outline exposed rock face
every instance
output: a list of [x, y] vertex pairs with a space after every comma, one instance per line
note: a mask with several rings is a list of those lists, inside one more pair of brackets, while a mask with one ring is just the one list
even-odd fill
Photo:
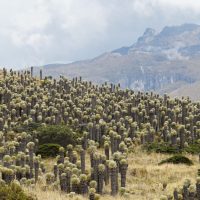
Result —
[[[50, 75], [56, 77], [62, 74], [68, 76], [68, 77], [81, 76], [85, 79], [93, 81], [97, 83], [109, 82], [118, 83], [120, 82], [123, 88], [129, 88], [137, 90], [152, 91], [156, 91], [161, 93], [166, 92], [170, 92], [176, 90], [184, 85], [195, 83], [195, 82], [200, 80], [200, 68], [198, 64], [200, 63], [200, 26], [193, 24], [184, 24], [180, 26], [166, 27], [159, 33], [156, 33], [155, 29], [147, 28], [142, 36], [138, 38], [137, 42], [128, 47], [122, 47], [111, 52], [105, 53], [93, 59], [84, 61], [75, 62], [70, 64], [53, 65], [44, 66], [43, 71], [45, 75]], [[37, 67], [36, 71], [39, 70]]]

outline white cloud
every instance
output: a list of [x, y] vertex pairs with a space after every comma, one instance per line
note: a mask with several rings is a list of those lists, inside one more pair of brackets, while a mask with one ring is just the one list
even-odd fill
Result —
[[95, 56], [105, 51], [114, 49], [124, 45], [131, 45], [144, 30], [147, 27], [152, 27], [159, 30], [166, 25], [172, 25], [184, 23], [199, 23], [200, 11], [200, 1], [194, 0], [102, 0], [18, 0], [10, 1], [4, 0], [0, 0], [0, 66], [5, 65], [19, 66], [28, 65], [35, 65], [55, 62], [59, 60], [66, 62], [69, 60], [77, 60]]

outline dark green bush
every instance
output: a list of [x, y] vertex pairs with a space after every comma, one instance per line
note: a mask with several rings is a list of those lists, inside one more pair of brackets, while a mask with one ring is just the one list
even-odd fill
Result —
[[37, 156], [39, 153], [42, 157], [43, 158], [51, 157], [55, 157], [57, 156], [59, 152], [59, 148], [62, 147], [58, 144], [47, 143], [49, 144], [45, 144], [39, 145], [38, 151], [36, 152]]
[[53, 143], [58, 144], [64, 147], [65, 147], [69, 144], [70, 144], [74, 145], [78, 143], [78, 138], [81, 136], [77, 133], [74, 133], [68, 126], [64, 125], [49, 125], [45, 126], [42, 126], [37, 129], [39, 142], [40, 145], [48, 143]]
[[196, 143], [190, 145], [184, 149], [185, 151], [185, 152], [193, 154], [200, 154], [200, 144]]
[[188, 158], [182, 155], [175, 155], [171, 157], [160, 162], [159, 165], [166, 164], [166, 163], [179, 164], [185, 164], [189, 166], [194, 164], [193, 163], [189, 158]]
[[167, 143], [159, 143], [153, 142], [155, 143], [149, 143], [144, 145], [143, 148], [149, 152], [164, 153], [173, 154], [180, 153], [180, 149], [177, 147], [173, 147], [171, 146]]
[[188, 145], [188, 146], [183, 149], [179, 149], [177, 145], [177, 147], [174, 147], [167, 143], [162, 143], [164, 142], [160, 143], [154, 142], [155, 143], [151, 143], [143, 145], [143, 148], [149, 152], [164, 153], [172, 154], [176, 154], [180, 153], [185, 152], [193, 154], [199, 154], [200, 152], [200, 144], [196, 143]]
[[32, 196], [26, 194], [18, 184], [12, 183], [10, 185], [6, 185], [2, 183], [0, 185], [0, 200], [36, 200], [36, 198], [30, 197]]

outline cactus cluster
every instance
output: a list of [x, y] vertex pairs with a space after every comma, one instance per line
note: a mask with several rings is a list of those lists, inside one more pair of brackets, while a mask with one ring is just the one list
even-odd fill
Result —
[[[142, 144], [157, 142], [165, 142], [172, 146], [182, 149], [188, 145], [197, 142], [200, 138], [200, 103], [193, 103], [189, 98], [185, 99], [172, 99], [166, 95], [162, 96], [152, 93], [135, 92], [128, 89], [124, 90], [120, 88], [120, 85], [116, 85], [105, 83], [101, 85], [95, 85], [87, 81], [83, 81], [81, 77], [70, 80], [62, 76], [58, 79], [53, 79], [50, 77], [43, 77], [41, 69], [39, 78], [33, 76], [33, 68], [30, 70], [19, 72], [3, 69], [3, 80], [0, 81], [0, 161], [2, 178], [7, 184], [17, 178], [22, 184], [27, 181], [37, 183], [39, 176], [44, 172], [46, 179], [46, 184], [51, 186], [58, 184], [61, 191], [68, 193], [72, 192], [84, 195], [88, 194], [90, 199], [94, 199], [96, 195], [105, 193], [105, 185], [110, 185], [110, 191], [111, 195], [116, 195], [120, 188], [126, 187], [126, 176], [128, 168], [127, 156], [129, 151], [137, 144]], [[83, 133], [79, 141], [79, 145], [75, 146], [70, 145], [60, 148], [57, 160], [51, 172], [46, 173], [40, 156], [34, 155], [38, 148], [37, 132], [31, 135], [24, 132], [16, 133], [14, 128], [33, 123], [46, 124], [53, 125], [66, 124], [75, 132]], [[90, 164], [86, 168], [86, 155], [89, 154]], [[104, 151], [98, 151], [102, 147]]]
[[171, 195], [162, 195], [161, 200], [179, 200], [181, 199], [186, 200], [199, 200], [200, 198], [200, 179], [199, 175], [196, 179], [196, 184], [192, 184], [190, 179], [186, 179], [182, 187], [175, 188], [173, 194]]

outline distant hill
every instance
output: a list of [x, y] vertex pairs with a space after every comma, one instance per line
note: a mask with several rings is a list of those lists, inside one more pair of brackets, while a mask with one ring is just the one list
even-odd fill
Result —
[[183, 95], [184, 97], [189, 96], [190, 98], [191, 99], [195, 101], [200, 101], [200, 81], [197, 81], [197, 82], [190, 84], [184, 85], [179, 88], [175, 90], [168, 94], [171, 95], [169, 96], [181, 98]]
[[[166, 92], [174, 95], [183, 91], [184, 96], [192, 92], [193, 88], [189, 87], [200, 81], [200, 26], [195, 24], [182, 24], [184, 25], [165, 27], [161, 32], [156, 33], [155, 29], [147, 28], [143, 35], [132, 45], [127, 47], [122, 47], [111, 52], [107, 52], [93, 59], [75, 62], [70, 64], [52, 64], [41, 67], [45, 75], [50, 75], [56, 77], [60, 75], [65, 75], [69, 77], [81, 76], [85, 79], [93, 81], [97, 83], [109, 82], [118, 83], [120, 82], [123, 88], [130, 88], [135, 90], [152, 91], [160, 92], [162, 94]], [[40, 68], [35, 68], [35, 73], [38, 73]], [[187, 87], [191, 89], [183, 89]]]

